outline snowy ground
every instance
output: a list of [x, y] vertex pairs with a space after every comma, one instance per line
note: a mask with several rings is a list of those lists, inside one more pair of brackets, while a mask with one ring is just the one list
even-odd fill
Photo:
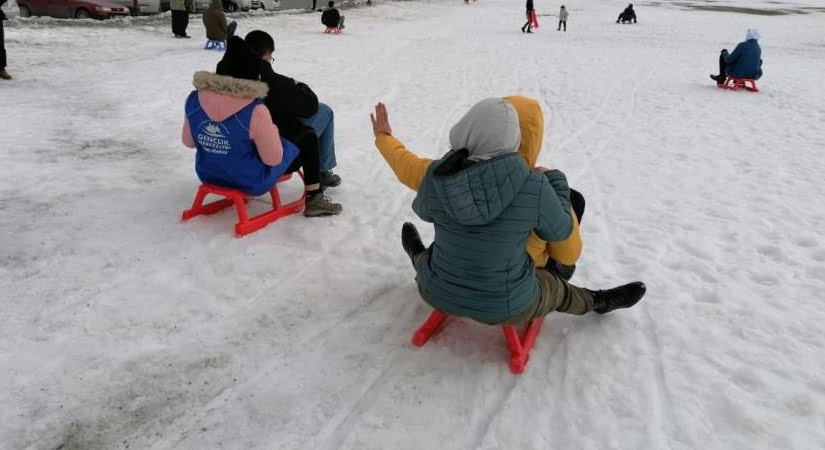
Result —
[[[640, 24], [624, 27], [613, 23], [624, 1], [571, 0], [568, 33], [556, 32], [548, 15], [536, 35], [522, 35], [522, 1], [484, 0], [469, 6], [455, 2], [407, 2], [346, 11], [348, 28], [342, 36], [323, 35], [317, 14], [258, 15], [242, 19], [240, 32], [263, 28], [277, 36], [276, 68], [309, 83], [336, 111], [340, 168], [345, 184], [330, 194], [346, 208], [341, 217], [311, 220], [293, 216], [242, 239], [232, 237], [232, 213], [179, 223], [197, 187], [192, 152], [178, 144], [184, 99], [194, 71], [214, 68], [219, 55], [201, 50], [204, 35], [198, 17], [191, 20], [191, 41], [172, 40], [166, 19], [138, 19], [125, 26], [14, 20], [6, 29], [12, 82], [0, 84], [0, 449], [253, 449], [499, 449], [825, 449], [825, 311], [825, 254], [822, 174], [825, 164], [824, 14], [766, 16], [699, 11], [672, 4], [638, 5]], [[412, 219], [411, 199], [373, 147], [368, 115], [375, 100], [387, 102], [396, 134], [418, 153], [435, 157], [446, 151], [448, 128], [479, 98], [518, 93], [539, 99], [548, 121], [542, 165], [561, 168], [589, 200], [583, 231], [586, 248], [574, 282], [599, 288], [638, 278], [648, 283], [648, 297], [637, 308], [607, 316], [550, 316], [524, 375], [510, 375], [500, 330], [464, 321], [455, 322], [423, 349], [412, 349], [408, 338], [429, 311], [420, 301], [398, 238], [401, 222]], [[721, 47], [733, 48], [751, 25], [762, 30], [766, 74], [759, 94], [718, 91], [708, 79]], [[539, 0], [540, 14], [556, 14], [558, 5]], [[764, 5], [743, 0], [729, 5]]]

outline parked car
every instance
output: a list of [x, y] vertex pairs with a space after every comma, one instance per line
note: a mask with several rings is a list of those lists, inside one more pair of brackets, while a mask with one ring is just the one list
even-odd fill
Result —
[[144, 15], [160, 13], [160, 0], [110, 0], [122, 6], [127, 7], [132, 15]]
[[274, 0], [251, 0], [251, 9], [261, 9], [267, 11], [271, 11], [277, 9], [279, 6], [278, 2]]
[[252, 8], [251, 0], [222, 0], [224, 10], [227, 12], [248, 11]]
[[[209, 6], [211, 0], [194, 0], [194, 12], [200, 13], [206, 10]], [[160, 8], [161, 12], [165, 12], [170, 10], [171, 8], [170, 4], [170, 0], [160, 0]]]
[[90, 18], [99, 19], [104, 19], [127, 16], [129, 12], [128, 8], [122, 6], [109, 0], [18, 0], [18, 4], [21, 17], [38, 16], [45, 16], [59, 18], [71, 18], [86, 19]]
[[13, 18], [18, 17], [20, 13], [19, 8], [15, 0], [9, 0], [2, 5], [2, 10], [6, 17], [10, 19]]

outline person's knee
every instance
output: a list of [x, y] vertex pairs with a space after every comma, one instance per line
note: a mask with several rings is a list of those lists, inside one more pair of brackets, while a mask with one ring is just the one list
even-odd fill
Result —
[[319, 107], [318, 112], [320, 115], [324, 115], [329, 117], [331, 121], [334, 117], [334, 112], [331, 107], [324, 103], [319, 103]]
[[570, 192], [570, 196], [571, 206], [573, 210], [577, 217], [577, 219], [580, 223], [584, 213], [586, 204], [584, 196], [579, 192], [571, 188]]

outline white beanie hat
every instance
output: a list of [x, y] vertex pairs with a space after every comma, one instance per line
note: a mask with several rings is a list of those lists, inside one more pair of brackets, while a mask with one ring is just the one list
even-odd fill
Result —
[[751, 28], [753, 29], [748, 29], [746, 35], [746, 41], [749, 40], [759, 40], [761, 37], [759, 31], [755, 28]]

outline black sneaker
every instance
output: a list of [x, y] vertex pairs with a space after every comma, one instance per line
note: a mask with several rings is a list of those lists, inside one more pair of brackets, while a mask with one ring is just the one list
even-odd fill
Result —
[[325, 188], [330, 187], [336, 187], [340, 185], [342, 181], [340, 176], [336, 175], [330, 170], [328, 171], [322, 171], [320, 174], [320, 182], [321, 186]]
[[421, 240], [420, 235], [415, 226], [411, 223], [408, 222], [403, 224], [402, 229], [402, 246], [413, 264], [414, 266], [416, 257], [426, 250], [424, 245]]
[[617, 309], [627, 308], [631, 307], [640, 301], [646, 292], [646, 287], [644, 283], [640, 282], [634, 282], [618, 287], [606, 290], [594, 291], [586, 290], [592, 295], [594, 306], [593, 310], [601, 315]]

